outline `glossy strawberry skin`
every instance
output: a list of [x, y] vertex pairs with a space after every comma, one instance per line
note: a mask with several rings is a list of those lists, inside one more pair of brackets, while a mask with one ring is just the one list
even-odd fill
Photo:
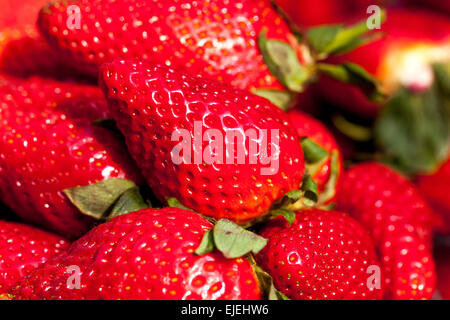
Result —
[[370, 232], [381, 255], [384, 270], [386, 289], [386, 298], [399, 299], [431, 299], [435, 286], [435, 272], [431, 249], [432, 230], [435, 220], [433, 213], [416, 188], [405, 178], [391, 169], [383, 165], [375, 163], [364, 163], [353, 167], [344, 176], [338, 200], [338, 209], [348, 212], [365, 226]]
[[26, 225], [4, 221], [0, 221], [0, 292], [5, 293], [17, 282], [23, 277], [39, 266], [46, 262], [50, 258], [59, 254], [68, 247], [69, 243], [61, 237], [42, 231]]
[[[213, 225], [194, 212], [172, 208], [165, 208], [160, 210], [148, 209], [120, 216], [104, 224], [100, 225], [78, 240], [62, 255], [50, 261], [19, 283], [11, 292], [17, 299], [111, 299], [188, 300], [194, 299], [209, 300], [225, 299], [232, 300], [260, 299], [260, 289], [250, 263], [245, 258], [227, 259], [217, 251], [199, 257], [193, 253], [199, 245], [203, 235]], [[66, 283], [68, 277], [67, 266], [80, 266], [80, 290], [68, 289]]]
[[[329, 60], [333, 63], [350, 62], [358, 64], [381, 81], [382, 87], [387, 94], [392, 94], [402, 85], [415, 89], [422, 89], [430, 85], [423, 79], [428, 79], [428, 73], [422, 69], [415, 73], [411, 74], [411, 70], [417, 69], [417, 65], [421, 66], [421, 61], [433, 57], [434, 61], [429, 61], [428, 66], [435, 62], [449, 61], [450, 44], [450, 23], [446, 17], [437, 13], [403, 8], [389, 8], [387, 12], [387, 19], [379, 31], [386, 33], [384, 37], [344, 55]], [[366, 118], [376, 118], [382, 105], [372, 102], [366, 98], [361, 90], [355, 87], [323, 76], [319, 84], [321, 94], [330, 102], [348, 111]]]
[[[41, 12], [39, 23], [41, 32], [55, 48], [69, 54], [79, 68], [96, 75], [101, 64], [115, 58], [138, 58], [154, 63], [165, 64], [171, 67], [184, 69], [189, 72], [225, 82], [239, 88], [249, 90], [257, 88], [283, 89], [281, 85], [271, 74], [265, 64], [257, 44], [257, 37], [265, 26], [268, 31], [268, 37], [284, 41], [288, 41], [293, 38], [287, 26], [272, 8], [268, 0], [247, 0], [231, 1], [211, 0], [189, 3], [179, 0], [153, 1], [115, 0], [81, 0], [77, 1], [62, 1], [46, 6]], [[66, 23], [68, 16], [66, 12], [69, 5], [77, 5], [81, 11], [81, 29], [68, 30]]]
[[[106, 96], [110, 102], [118, 127], [126, 137], [128, 148], [157, 197], [164, 201], [170, 197], [175, 197], [186, 206], [198, 212], [217, 218], [229, 218], [239, 223], [248, 221], [265, 214], [275, 200], [279, 200], [287, 191], [299, 189], [304, 172], [303, 154], [295, 130], [291, 127], [288, 117], [279, 109], [264, 99], [243, 91], [232, 88], [222, 84], [176, 72], [164, 66], [149, 66], [135, 60], [119, 60], [103, 66], [100, 80]], [[175, 164], [172, 154], [180, 139], [171, 140], [172, 134], [186, 130], [193, 137], [195, 121], [202, 125], [202, 132], [206, 134], [208, 129], [217, 130], [225, 138], [227, 131], [238, 132], [243, 139], [233, 144], [223, 141], [223, 150], [230, 146], [234, 151], [234, 157], [231, 162], [226, 163], [225, 152], [220, 165], [217, 160], [207, 163], [204, 157], [200, 163], [193, 160]], [[279, 160], [277, 165], [264, 165], [259, 160], [254, 164], [250, 163], [250, 157], [244, 159], [242, 165], [237, 158], [238, 150], [245, 150], [245, 154], [258, 155], [248, 146], [242, 133], [251, 129], [268, 131], [257, 134], [261, 138], [264, 133], [271, 145], [278, 144]], [[208, 154], [209, 139], [202, 142], [201, 152]], [[270, 137], [273, 133], [280, 136], [278, 143]], [[270, 156], [275, 149], [273, 146], [267, 149]], [[263, 168], [273, 167], [265, 174]], [[193, 138], [189, 146], [196, 143]]]
[[437, 169], [437, 171], [431, 174], [418, 176], [416, 179], [416, 184], [422, 194], [428, 201], [436, 213], [439, 214], [443, 221], [443, 225], [438, 231], [443, 234], [450, 235], [450, 201], [449, 197], [450, 191], [450, 187], [449, 183], [450, 179], [450, 159], [449, 159]]
[[23, 220], [56, 232], [68, 238], [75, 238], [86, 232], [93, 223], [93, 219], [83, 215], [72, 205], [62, 192], [66, 188], [86, 185], [110, 178], [122, 178], [140, 182], [140, 175], [133, 162], [126, 152], [125, 147], [116, 134], [103, 128], [92, 125], [92, 121], [109, 116], [106, 101], [98, 88], [35, 78], [23, 80], [4, 76], [0, 81], [0, 133], [0, 198]]
[[369, 266], [379, 266], [373, 243], [368, 234], [358, 222], [343, 213], [335, 211], [324, 211], [315, 209], [297, 212], [295, 221], [290, 227], [284, 218], [277, 218], [268, 223], [262, 230], [260, 234], [269, 239], [267, 246], [256, 256], [257, 260], [261, 267], [273, 277], [276, 288], [284, 293], [291, 299], [312, 300], [325, 300], [382, 299], [382, 289], [369, 289], [367, 282], [370, 275], [368, 271]]
[[343, 162], [342, 153], [334, 137], [324, 124], [314, 118], [303, 112], [295, 110], [291, 110], [288, 114], [292, 124], [297, 131], [299, 137], [307, 137], [322, 148], [329, 153], [329, 157], [322, 162], [315, 172], [308, 171], [317, 185], [320, 195], [324, 190], [331, 177], [331, 163], [332, 165], [331, 155], [334, 151], [338, 153], [338, 164], [336, 182], [333, 194], [326, 202], [326, 204], [334, 202], [339, 189], [339, 185], [341, 180], [341, 170], [343, 170]]
[[40, 10], [47, 0], [26, 0], [18, 1], [0, 0], [0, 6], [2, 9], [0, 13], [0, 71], [12, 75], [22, 77], [27, 77], [33, 75], [45, 76], [62, 78], [73, 77], [74, 70], [70, 69], [66, 64], [67, 60], [60, 56], [58, 52], [52, 49], [39, 33], [36, 24]]

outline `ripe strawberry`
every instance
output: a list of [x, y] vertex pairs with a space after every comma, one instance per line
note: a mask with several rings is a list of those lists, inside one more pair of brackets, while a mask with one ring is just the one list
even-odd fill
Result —
[[449, 195], [450, 187], [449, 183], [450, 179], [450, 158], [433, 173], [428, 175], [422, 175], [417, 177], [416, 180], [417, 187], [433, 208], [436, 213], [440, 215], [443, 221], [443, 226], [439, 230], [440, 233], [450, 235], [450, 202]]
[[[183, 69], [187, 71], [227, 83], [242, 89], [282, 89], [281, 85], [269, 71], [258, 48], [257, 38], [263, 28], [267, 28], [269, 38], [288, 42], [293, 38], [287, 26], [272, 8], [269, 0], [246, 0], [232, 1], [210, 0], [198, 2], [187, 2], [178, 0], [154, 1], [115, 0], [78, 0], [74, 1], [61, 1], [50, 4], [41, 11], [39, 22], [40, 29], [51, 45], [69, 54], [79, 68], [96, 75], [101, 64], [115, 58], [123, 58], [138, 57], [143, 60]], [[77, 5], [80, 10], [81, 29], [68, 29], [66, 21], [72, 21], [66, 10], [72, 5]]]
[[[165, 208], [160, 210], [148, 209], [120, 216], [100, 225], [78, 240], [63, 254], [53, 259], [21, 281], [11, 292], [17, 299], [141, 299], [160, 300], [164, 299], [189, 300], [195, 299], [208, 300], [224, 299], [231, 300], [259, 299], [261, 294], [256, 277], [249, 262], [245, 258], [227, 259], [218, 251], [199, 256], [193, 254], [201, 241], [203, 234], [212, 227], [211, 223], [197, 214], [190, 211], [173, 208]], [[71, 273], [67, 271], [69, 266], [78, 266], [80, 270], [80, 289], [69, 289], [67, 283]]]
[[20, 80], [9, 77], [1, 77], [0, 83], [0, 198], [24, 220], [63, 235], [68, 238], [73, 238], [85, 233], [95, 220], [81, 214], [62, 193], [63, 189], [87, 185], [111, 178], [121, 178], [139, 182], [140, 176], [132, 161], [127, 154], [123, 145], [114, 133], [106, 129], [92, 125], [91, 122], [100, 118], [108, 117], [107, 105], [101, 91], [96, 87], [84, 86], [34, 78], [27, 80]]
[[58, 254], [67, 248], [68, 244], [64, 239], [57, 236], [22, 224], [0, 221], [0, 292], [7, 292], [17, 282], [23, 277], [52, 257]]
[[[118, 127], [126, 137], [128, 148], [157, 197], [164, 201], [173, 196], [184, 205], [204, 214], [217, 218], [229, 218], [239, 223], [264, 215], [275, 201], [283, 197], [286, 192], [299, 189], [304, 173], [303, 155], [295, 130], [291, 127], [287, 115], [266, 100], [245, 91], [234, 89], [222, 84], [176, 72], [164, 66], [148, 66], [135, 60], [118, 60], [103, 66], [100, 80], [106, 96], [109, 100]], [[252, 128], [261, 140], [267, 139], [269, 148], [259, 143], [260, 152], [250, 146], [245, 133]], [[265, 149], [274, 162], [268, 165], [255, 158], [263, 154]], [[180, 153], [179, 137], [173, 135], [186, 133], [184, 139], [187, 145]], [[226, 138], [227, 132], [238, 135], [238, 140]], [[179, 156], [181, 163], [177, 165], [174, 157]], [[280, 142], [275, 141], [277, 135]], [[218, 145], [210, 145], [215, 141]]]
[[383, 295], [381, 289], [369, 288], [368, 284], [370, 275], [368, 271], [369, 266], [379, 265], [373, 244], [368, 234], [357, 221], [343, 213], [335, 211], [313, 210], [299, 211], [294, 222], [290, 227], [284, 218], [279, 217], [269, 222], [261, 232], [262, 236], [269, 239], [267, 246], [255, 257], [261, 267], [273, 277], [276, 288], [292, 299], [310, 300], [315, 299], [380, 299]]
[[[430, 87], [433, 82], [433, 76], [431, 67], [432, 63], [450, 61], [450, 22], [446, 17], [435, 13], [424, 11], [416, 11], [409, 9], [388, 9], [386, 22], [382, 25], [381, 30], [387, 35], [378, 40], [344, 55], [331, 59], [336, 63], [347, 61], [357, 63], [381, 81], [382, 87], [386, 93], [392, 94], [401, 86], [414, 89], [422, 89]], [[377, 115], [381, 106], [368, 100], [360, 89], [344, 83], [340, 83], [324, 76], [319, 85], [322, 94], [331, 102], [349, 111], [362, 116], [372, 118]]]
[[385, 166], [375, 163], [368, 163], [355, 166], [345, 174], [338, 198], [338, 209], [348, 212], [364, 225], [370, 232], [382, 257], [386, 288], [386, 297], [396, 299], [430, 299], [433, 295], [435, 284], [435, 277], [434, 264], [431, 252], [431, 245], [432, 229], [434, 221], [433, 213], [421, 196], [419, 192], [407, 179]]
[[290, 119], [300, 138], [307, 137], [314, 143], [323, 149], [328, 154], [322, 159], [308, 166], [308, 171], [317, 185], [322, 204], [334, 203], [338, 191], [341, 178], [341, 170], [343, 169], [342, 156], [339, 146], [331, 133], [321, 122], [302, 112], [294, 110], [288, 113]]
[[1, 0], [0, 5], [2, 9], [0, 13], [0, 71], [16, 76], [25, 77], [32, 75], [59, 77], [68, 75], [69, 70], [64, 60], [56, 51], [52, 50], [39, 33], [36, 25], [39, 11], [49, 0], [23, 0], [19, 1]]

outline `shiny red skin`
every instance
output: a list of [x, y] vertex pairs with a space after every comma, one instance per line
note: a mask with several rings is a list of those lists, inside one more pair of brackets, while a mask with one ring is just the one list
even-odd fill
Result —
[[[181, 0], [149, 1], [121, 0], [79, 0], [77, 1], [61, 1], [47, 6], [40, 12], [39, 25], [43, 34], [54, 47], [70, 55], [76, 66], [92, 74], [96, 75], [101, 64], [115, 58], [139, 58], [144, 61], [166, 65], [227, 83], [239, 88], [248, 90], [260, 88], [282, 89], [281, 84], [272, 76], [264, 62], [257, 43], [257, 38], [264, 27], [268, 29], [268, 37], [288, 42], [294, 39], [287, 26], [271, 7], [269, 0], [242, 0], [236, 1], [208, 0], [189, 3]], [[81, 29], [68, 30], [66, 23], [68, 17], [66, 12], [68, 5], [78, 5], [81, 11]]]
[[[17, 284], [11, 293], [17, 299], [110, 299], [188, 300], [220, 300], [255, 300], [261, 298], [260, 288], [250, 263], [244, 258], [226, 259], [218, 250], [199, 257], [193, 253], [199, 245], [204, 233], [212, 227], [211, 223], [194, 212], [173, 208], [147, 209], [121, 216], [100, 225], [72, 244], [70, 248], [60, 256], [50, 261]], [[73, 265], [80, 266], [80, 290], [68, 289], [66, 283], [69, 275], [66, 270]]]
[[384, 269], [386, 292], [386, 298], [395, 299], [431, 299], [435, 288], [435, 274], [434, 263], [431, 251], [432, 230], [434, 222], [434, 216], [431, 210], [417, 189], [406, 178], [384, 165], [373, 163], [363, 163], [355, 166], [345, 173], [338, 198], [337, 209], [348, 212], [365, 226], [370, 232], [380, 254]]
[[30, 272], [44, 263], [52, 257], [58, 255], [70, 245], [67, 241], [60, 237], [40, 230], [26, 225], [4, 221], [0, 221], [0, 292], [4, 293], [11, 289], [13, 285]]
[[434, 210], [443, 220], [443, 225], [438, 231], [443, 234], [450, 235], [450, 200], [449, 196], [450, 192], [450, 158], [434, 172], [428, 175], [421, 175], [416, 178], [416, 184], [422, 194], [428, 201]]
[[92, 125], [92, 121], [110, 116], [106, 102], [100, 89], [96, 87], [78, 85], [34, 78], [26, 81], [8, 77], [1, 77], [0, 83], [0, 198], [23, 220], [56, 232], [68, 238], [75, 238], [85, 233], [93, 223], [92, 219], [81, 214], [68, 200], [62, 192], [66, 188], [88, 185], [109, 178], [122, 178], [140, 182], [140, 175], [121, 140], [112, 131]]
[[444, 300], [450, 300], [450, 246], [440, 245], [442, 246], [437, 247], [435, 251], [436, 266], [437, 278], [437, 291], [440, 297]]
[[316, 172], [309, 172], [316, 183], [320, 194], [324, 190], [326, 185], [330, 178], [331, 170], [331, 153], [337, 151], [339, 156], [339, 164], [337, 181], [334, 196], [327, 201], [327, 204], [335, 201], [341, 180], [341, 172], [343, 169], [343, 162], [342, 153], [334, 137], [324, 124], [307, 114], [297, 110], [291, 110], [288, 114], [292, 124], [297, 131], [299, 137], [307, 137], [327, 151], [330, 155], [320, 166]]
[[34, 75], [57, 77], [68, 76], [69, 69], [64, 60], [57, 52], [53, 50], [39, 33], [36, 24], [41, 7], [49, 1], [47, 0], [24, 0], [18, 1], [0, 0], [0, 6], [2, 9], [0, 13], [0, 71], [5, 72], [11, 75], [23, 77]]
[[[248, 221], [265, 214], [273, 203], [289, 191], [299, 189], [304, 173], [303, 155], [297, 134], [292, 127], [286, 114], [266, 100], [247, 92], [232, 88], [226, 85], [180, 73], [161, 65], [151, 66], [134, 60], [118, 60], [103, 66], [101, 71], [100, 80], [106, 96], [110, 102], [118, 127], [127, 138], [128, 149], [143, 173], [156, 196], [163, 201], [170, 197], [175, 197], [186, 206], [206, 215], [218, 218], [229, 218], [239, 223]], [[279, 130], [279, 166], [266, 175], [260, 170], [271, 165], [264, 165], [258, 160], [256, 164], [251, 164], [247, 156], [241, 165], [237, 160], [237, 150], [245, 150], [246, 155], [259, 155], [258, 151], [252, 151], [244, 138], [232, 146], [222, 140], [224, 153], [227, 146], [234, 149], [233, 163], [217, 163], [209, 164], [193, 161], [176, 165], [172, 159], [171, 153], [181, 140], [171, 141], [172, 134], [187, 130], [190, 135], [194, 137], [194, 122], [200, 122], [203, 134], [209, 129], [218, 130], [224, 138], [228, 130], [240, 131], [239, 136], [244, 137], [243, 132], [253, 128], [261, 138], [260, 130], [266, 130], [269, 143], [276, 143], [268, 135], [276, 132], [271, 130]], [[209, 140], [202, 142], [202, 152], [208, 150]], [[195, 137], [190, 140], [195, 146]], [[268, 154], [272, 153], [272, 146]]]
[[297, 212], [295, 221], [290, 227], [284, 218], [279, 217], [269, 222], [262, 230], [260, 234], [269, 239], [268, 244], [256, 257], [261, 267], [273, 277], [276, 288], [284, 293], [291, 299], [306, 300], [330, 300], [381, 299], [383, 295], [382, 289], [368, 289], [367, 282], [370, 275], [367, 271], [369, 266], [379, 266], [374, 245], [367, 231], [355, 220], [343, 213], [335, 211], [326, 211], [313, 209]]
[[[382, 83], [392, 77], [392, 68], [383, 69], [383, 65], [389, 55], [398, 48], [405, 51], [412, 47], [422, 45], [440, 46], [450, 42], [450, 22], [448, 18], [442, 15], [424, 10], [417, 10], [402, 8], [391, 8], [387, 10], [387, 20], [382, 26], [380, 31], [386, 33], [384, 37], [369, 44], [356, 49], [350, 53], [329, 59], [331, 63], [352, 62], [358, 64], [367, 70], [371, 74], [380, 80]], [[373, 118], [377, 116], [382, 105], [374, 103], [367, 99], [360, 89], [350, 85], [323, 76], [319, 84], [321, 94], [330, 102], [348, 111], [366, 118]]]

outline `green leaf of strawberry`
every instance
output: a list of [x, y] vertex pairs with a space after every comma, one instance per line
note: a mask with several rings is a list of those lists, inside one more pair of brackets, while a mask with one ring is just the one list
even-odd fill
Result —
[[63, 190], [64, 193], [68, 198], [82, 213], [98, 220], [104, 219], [111, 211], [116, 215], [138, 210], [144, 208], [148, 208], [148, 206], [144, 201], [141, 196], [136, 193], [136, 184], [132, 181], [124, 179], [113, 178], [101, 181], [90, 185], [71, 188]]
[[301, 144], [304, 154], [306, 162], [310, 164], [313, 164], [321, 161], [329, 156], [329, 153], [324, 149], [320, 146], [308, 138], [301, 138]]
[[291, 225], [295, 220], [295, 218], [296, 216], [294, 211], [285, 209], [278, 209], [271, 211], [271, 217], [276, 217], [281, 216], [285, 218], [289, 225]]
[[137, 211], [144, 208], [151, 208], [151, 203], [145, 201], [141, 195], [139, 187], [135, 185], [135, 187], [129, 189], [124, 192], [118, 199], [114, 204], [108, 216], [109, 220], [117, 216]]
[[449, 101], [439, 84], [434, 84], [430, 89], [422, 93], [413, 92], [406, 89], [401, 89], [382, 110], [375, 126], [376, 141], [384, 151], [389, 161], [398, 168], [407, 174], [429, 172], [434, 170], [448, 155], [450, 138], [450, 114]]
[[333, 65], [322, 63], [318, 63], [316, 66], [319, 72], [330, 77], [345, 83], [347, 83], [358, 86], [371, 101], [376, 102], [385, 102], [387, 95], [381, 90], [379, 81], [360, 66], [352, 63], [347, 62], [339, 65]]
[[[330, 55], [336, 55], [345, 53], [374, 40], [382, 35], [381, 33], [374, 33], [367, 35], [370, 30], [367, 25], [366, 19], [364, 21], [348, 27], [341, 25], [328, 25], [316, 27], [309, 30], [306, 36], [308, 43], [321, 59], [323, 59]], [[381, 22], [383, 23], [386, 18], [386, 14], [383, 10]]]
[[215, 248], [221, 252], [227, 259], [232, 259], [244, 256], [251, 252], [255, 254], [262, 250], [267, 243], [267, 239], [247, 230], [227, 219], [220, 219], [212, 229], [206, 232], [202, 240], [200, 245], [195, 252], [197, 255], [202, 255], [212, 251]]
[[302, 92], [306, 81], [310, 78], [310, 75], [306, 68], [300, 64], [297, 53], [292, 46], [285, 42], [269, 39], [267, 37], [267, 30], [263, 29], [258, 38], [258, 43], [264, 59], [269, 69], [275, 77], [276, 76], [281, 83], [292, 92], [298, 93]]

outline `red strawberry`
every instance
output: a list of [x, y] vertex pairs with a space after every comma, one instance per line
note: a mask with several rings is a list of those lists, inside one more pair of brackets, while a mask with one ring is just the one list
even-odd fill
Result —
[[7, 292], [16, 282], [52, 257], [60, 253], [68, 247], [68, 243], [62, 238], [22, 224], [0, 221], [0, 292]]
[[92, 121], [109, 116], [109, 112], [101, 90], [95, 87], [56, 82], [39, 78], [25, 80], [3, 77], [0, 81], [0, 195], [3, 202], [12, 208], [22, 219], [59, 233], [69, 238], [74, 238], [86, 232], [94, 220], [82, 215], [62, 193], [63, 189], [87, 185], [111, 178], [121, 178], [139, 182], [140, 176], [121, 142], [114, 133], [106, 129], [91, 125]]
[[[138, 57], [143, 60], [183, 69], [190, 72], [228, 83], [242, 89], [282, 89], [281, 85], [269, 71], [258, 48], [257, 37], [265, 27], [268, 31], [268, 37], [288, 42], [293, 38], [287, 26], [272, 8], [269, 0], [246, 0], [232, 1], [210, 0], [198, 2], [189, 2], [178, 0], [154, 1], [114, 0], [74, 0], [51, 3], [41, 11], [39, 22], [40, 30], [53, 46], [71, 55], [76, 65], [92, 74], [96, 75], [101, 64], [115, 58], [123, 58]], [[67, 13], [67, 8], [71, 5], [77, 5], [80, 10], [81, 24], [80, 29], [68, 29], [67, 22], [70, 17]]]
[[315, 299], [379, 299], [383, 296], [382, 289], [369, 289], [368, 282], [370, 266], [379, 266], [373, 243], [368, 234], [357, 221], [343, 213], [335, 211], [306, 210], [298, 212], [294, 223], [290, 227], [285, 219], [280, 217], [269, 222], [261, 232], [262, 236], [269, 239], [268, 244], [256, 257], [261, 267], [273, 277], [276, 288], [292, 299], [310, 300]]
[[435, 284], [435, 277], [434, 264], [431, 252], [431, 241], [433, 222], [433, 213], [421, 196], [418, 190], [405, 178], [386, 166], [375, 163], [367, 163], [355, 166], [345, 174], [338, 198], [338, 208], [350, 213], [370, 231], [373, 238], [382, 257], [387, 293], [386, 297], [397, 299], [430, 299], [433, 295]]
[[[265, 214], [274, 202], [288, 192], [299, 188], [304, 174], [303, 154], [295, 130], [291, 127], [287, 115], [264, 99], [246, 92], [218, 83], [176, 72], [164, 66], [148, 66], [134, 60], [122, 60], [106, 64], [101, 70], [101, 81], [105, 94], [109, 100], [118, 126], [127, 139], [128, 148], [155, 194], [162, 200], [173, 197], [198, 212], [217, 218], [229, 218], [237, 222], [245, 222]], [[262, 142], [257, 149], [252, 147], [243, 132], [253, 129], [261, 142], [265, 137], [270, 147], [266, 148]], [[256, 158], [264, 153], [265, 149], [275, 162], [267, 165]], [[180, 152], [179, 136], [172, 141], [172, 134], [184, 134], [187, 147]], [[225, 139], [227, 132], [239, 136], [237, 140], [230, 138]], [[179, 165], [173, 161], [178, 154], [182, 158]], [[218, 145], [212, 146], [211, 141], [216, 141]], [[209, 155], [218, 157], [209, 160]], [[280, 142], [275, 141], [277, 135]]]
[[444, 223], [442, 227], [439, 231], [444, 234], [450, 235], [450, 201], [449, 197], [450, 191], [450, 158], [434, 172], [428, 175], [417, 176], [416, 183], [420, 191], [429, 202], [435, 212], [441, 216]]
[[19, 1], [1, 0], [0, 5], [2, 9], [0, 13], [0, 70], [9, 74], [23, 77], [33, 75], [60, 77], [68, 74], [68, 69], [63, 59], [56, 51], [52, 50], [46, 42], [40, 35], [36, 26], [39, 11], [49, 0], [23, 0]]
[[294, 110], [288, 113], [290, 119], [300, 138], [307, 137], [314, 143], [324, 150], [328, 154], [321, 160], [308, 166], [308, 171], [317, 185], [319, 193], [323, 204], [329, 204], [335, 200], [341, 178], [341, 171], [343, 167], [342, 155], [339, 146], [331, 133], [321, 122], [302, 112]]
[[[360, 47], [350, 53], [331, 59], [336, 63], [348, 61], [358, 64], [363, 67], [371, 74], [380, 80], [385, 93], [392, 94], [401, 86], [414, 89], [429, 88], [433, 81], [431, 65], [437, 62], [450, 61], [450, 22], [445, 16], [421, 10], [420, 12], [408, 9], [388, 9], [387, 14], [387, 19], [380, 29], [386, 34], [386, 36], [365, 46]], [[321, 93], [331, 102], [354, 113], [371, 118], [377, 115], [381, 106], [368, 100], [360, 89], [328, 78], [324, 76], [319, 85], [322, 89]]]
[[[164, 299], [189, 300], [194, 299], [209, 300], [223, 299], [232, 300], [259, 299], [261, 294], [256, 277], [249, 262], [245, 258], [227, 259], [219, 252], [213, 252], [199, 257], [193, 253], [199, 245], [203, 235], [213, 225], [194, 212], [173, 208], [159, 209], [148, 209], [120, 216], [107, 223], [100, 225], [72, 244], [68, 251], [53, 259], [21, 281], [11, 292], [18, 299], [144, 299], [159, 300]], [[80, 270], [80, 289], [69, 289], [67, 285], [68, 277], [72, 274], [67, 272], [69, 266], [78, 266]]]

